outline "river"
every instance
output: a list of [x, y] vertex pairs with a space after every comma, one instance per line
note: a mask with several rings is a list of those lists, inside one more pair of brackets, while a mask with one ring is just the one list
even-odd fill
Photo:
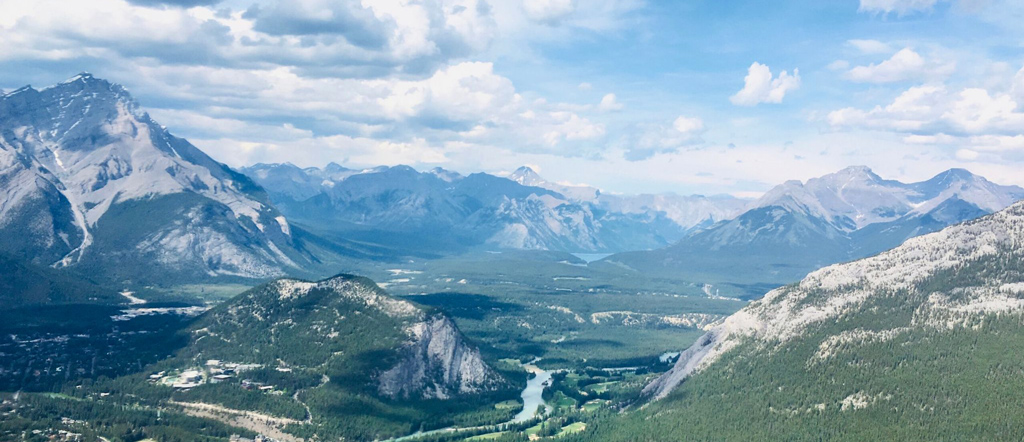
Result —
[[523, 366], [526, 370], [535, 376], [527, 381], [527, 385], [521, 393], [521, 397], [524, 403], [523, 411], [516, 415], [512, 422], [517, 423], [528, 421], [534, 417], [539, 407], [544, 407], [543, 413], [547, 414], [550, 410], [543, 398], [543, 391], [549, 384], [552, 376], [550, 372], [542, 369], [533, 364], [539, 361], [537, 360]]
[[552, 375], [550, 371], [543, 370], [535, 365], [541, 359], [536, 359], [530, 363], [520, 365], [534, 376], [527, 383], [521, 394], [524, 405], [523, 410], [510, 421], [497, 424], [461, 428], [451, 427], [427, 431], [420, 431], [409, 435], [391, 439], [387, 442], [401, 442], [415, 439], [429, 435], [443, 433], [452, 433], [460, 431], [473, 430], [485, 428], [496, 428], [504, 424], [525, 422], [535, 417], [538, 408], [543, 407], [543, 414], [551, 412], [550, 408], [543, 399], [543, 390], [549, 386]]

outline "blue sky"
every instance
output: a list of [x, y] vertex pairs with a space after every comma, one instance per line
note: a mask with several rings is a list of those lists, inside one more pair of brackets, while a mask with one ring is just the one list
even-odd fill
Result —
[[0, 2], [0, 87], [8, 90], [28, 84], [42, 87], [84, 71], [125, 85], [157, 120], [223, 162], [236, 166], [260, 162], [287, 162], [319, 167], [332, 161], [355, 167], [398, 164], [500, 173], [528, 163], [551, 180], [591, 184], [613, 192], [728, 193], [752, 197], [785, 180], [810, 178], [856, 164], [868, 165], [884, 177], [919, 181], [950, 167], [964, 167], [998, 182], [1024, 185], [1024, 8], [1009, 0], [702, 1], [584, 0], [247, 0], [95, 0]]

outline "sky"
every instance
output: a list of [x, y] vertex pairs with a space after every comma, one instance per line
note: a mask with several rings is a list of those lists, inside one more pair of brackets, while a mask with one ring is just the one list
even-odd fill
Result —
[[262, 162], [288, 162], [305, 167], [335, 162], [351, 167], [406, 164], [421, 169], [441, 167], [461, 172], [505, 173], [527, 164], [552, 181], [593, 185], [610, 192], [757, 195], [786, 180], [804, 180], [854, 165], [867, 165], [884, 178], [918, 182], [952, 167], [966, 168], [999, 183], [1024, 185], [1024, 26], [1024, 2], [1005, 0], [656, 1], [648, 0], [45, 0], [0, 0], [0, 88], [8, 91], [29, 84], [41, 88], [85, 71], [125, 86], [153, 118], [219, 160], [235, 167]]

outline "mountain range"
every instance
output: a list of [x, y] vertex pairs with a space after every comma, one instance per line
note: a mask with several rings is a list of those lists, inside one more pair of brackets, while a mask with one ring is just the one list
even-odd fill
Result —
[[750, 284], [732, 292], [747, 297], [759, 296], [770, 287], [798, 280], [811, 271], [824, 266], [873, 255], [897, 246], [910, 238], [1003, 209], [1024, 197], [1024, 188], [998, 185], [962, 169], [951, 169], [923, 182], [907, 183], [883, 179], [866, 167], [857, 166], [805, 182], [791, 181], [775, 187], [749, 206], [748, 210], [736, 217], [692, 233], [673, 245], [658, 250], [627, 252], [605, 258], [604, 264], [632, 268], [644, 273], [685, 275], [697, 281], [721, 281], [721, 275], [729, 275], [733, 282]]
[[1024, 367], [1016, 355], [1021, 349], [1021, 325], [1024, 303], [1024, 202], [997, 213], [909, 240], [897, 248], [863, 260], [822, 268], [796, 283], [773, 291], [724, 320], [682, 353], [675, 367], [644, 388], [645, 397], [656, 401], [599, 439], [609, 440], [699, 439], [842, 440], [941, 440], [950, 439], [1007, 440], [1021, 438], [1019, 373]]
[[997, 185], [964, 170], [949, 170], [921, 183], [905, 183], [883, 179], [865, 167], [853, 167], [805, 182], [785, 182], [754, 202], [726, 196], [616, 195], [589, 186], [551, 182], [526, 166], [503, 176], [480, 173], [466, 175], [439, 168], [421, 172], [407, 166], [351, 169], [332, 163], [322, 168], [300, 168], [290, 164], [259, 164], [236, 171], [216, 161], [154, 121], [122, 87], [83, 73], [62, 83], [39, 90], [27, 86], [0, 96], [0, 253], [35, 266], [52, 267], [122, 285], [214, 280], [263, 280], [283, 275], [316, 276], [334, 273], [341, 262], [394, 259], [415, 254], [429, 257], [468, 251], [517, 249], [617, 253], [590, 267], [632, 271], [711, 284], [728, 296], [756, 297], [772, 287], [791, 282], [820, 267], [878, 253], [913, 237], [999, 210], [1024, 196], [1024, 188]]
[[476, 248], [533, 249], [578, 252], [607, 252], [653, 248], [670, 244], [692, 230], [732, 217], [745, 205], [746, 201], [726, 196], [717, 197], [662, 195], [621, 196], [604, 194], [592, 187], [557, 184], [545, 180], [529, 167], [523, 167], [504, 177], [481, 173], [466, 175], [438, 168], [423, 172], [404, 166], [352, 170], [333, 163], [323, 168], [302, 168], [289, 164], [259, 164], [239, 170], [268, 190], [271, 201], [290, 218], [321, 232], [406, 248], [458, 251]]

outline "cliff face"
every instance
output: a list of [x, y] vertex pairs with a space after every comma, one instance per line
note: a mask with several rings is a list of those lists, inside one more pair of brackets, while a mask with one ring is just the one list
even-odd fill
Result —
[[408, 328], [411, 339], [403, 348], [400, 361], [393, 367], [381, 374], [378, 379], [379, 393], [392, 398], [405, 398], [416, 397], [446, 399], [456, 394], [476, 393], [493, 389], [500, 385], [500, 378], [482, 359], [479, 351], [466, 343], [453, 322], [445, 316], [436, 315], [414, 324]]

